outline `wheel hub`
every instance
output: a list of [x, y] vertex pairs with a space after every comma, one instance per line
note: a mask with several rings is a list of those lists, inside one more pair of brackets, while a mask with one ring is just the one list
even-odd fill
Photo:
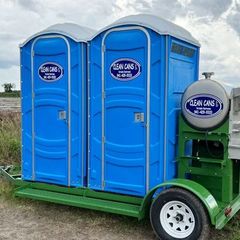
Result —
[[178, 214], [174, 217], [178, 223], [184, 220], [184, 218], [183, 214], [179, 213], [176, 213]]
[[160, 221], [163, 228], [169, 235], [175, 238], [180, 239], [186, 238], [191, 235], [191, 234], [194, 230], [195, 226], [195, 219], [194, 215], [192, 211], [185, 203], [178, 201], [170, 201], [165, 204], [162, 208], [160, 214]]

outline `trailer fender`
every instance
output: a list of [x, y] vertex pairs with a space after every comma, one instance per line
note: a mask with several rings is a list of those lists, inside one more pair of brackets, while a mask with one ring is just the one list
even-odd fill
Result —
[[214, 197], [213, 196], [206, 188], [199, 184], [191, 180], [185, 179], [173, 179], [158, 185], [151, 189], [148, 193], [144, 198], [140, 208], [140, 215], [139, 219], [143, 219], [147, 214], [149, 210], [154, 195], [158, 189], [172, 187], [179, 187], [189, 191], [190, 192], [199, 198], [199, 199], [203, 204], [208, 212], [210, 219], [211, 222], [214, 226], [216, 222], [216, 217], [219, 212], [219, 207]]

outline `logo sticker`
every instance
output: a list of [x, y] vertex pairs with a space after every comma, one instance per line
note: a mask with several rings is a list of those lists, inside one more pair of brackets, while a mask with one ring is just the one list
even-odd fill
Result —
[[127, 81], [132, 80], [139, 76], [141, 73], [141, 65], [135, 60], [127, 58], [120, 58], [122, 59], [118, 59], [111, 64], [110, 69], [110, 73], [112, 77], [118, 80], [123, 81]]
[[198, 95], [195, 95], [190, 98], [185, 102], [185, 106], [184, 106], [187, 112], [191, 115], [195, 117], [202, 118], [210, 118], [214, 117], [222, 112], [223, 108], [223, 102], [217, 97], [213, 95], [207, 94], [202, 94]]
[[60, 79], [61, 79], [64, 73], [63, 69], [59, 64], [52, 62], [48, 62], [41, 65], [38, 70], [38, 74], [39, 76], [42, 80], [50, 82], [59, 80]]

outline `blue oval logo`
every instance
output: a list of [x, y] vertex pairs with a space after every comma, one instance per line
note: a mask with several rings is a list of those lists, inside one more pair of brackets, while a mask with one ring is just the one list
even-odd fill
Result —
[[141, 66], [136, 60], [127, 58], [120, 58], [122, 59], [118, 59], [111, 64], [110, 69], [111, 76], [116, 79], [122, 81], [127, 81], [132, 80], [139, 76], [141, 72]]
[[62, 77], [64, 73], [63, 69], [59, 64], [52, 62], [48, 62], [41, 65], [38, 70], [38, 74], [41, 79], [45, 81], [50, 81], [48, 82], [56, 81], [62, 78]]
[[219, 114], [220, 114], [223, 109], [223, 102], [218, 97], [208, 94], [201, 94], [199, 95], [195, 95], [190, 98], [185, 102], [185, 106], [184, 106], [187, 112], [191, 115], [195, 117], [202, 118], [209, 118], [214, 117]]

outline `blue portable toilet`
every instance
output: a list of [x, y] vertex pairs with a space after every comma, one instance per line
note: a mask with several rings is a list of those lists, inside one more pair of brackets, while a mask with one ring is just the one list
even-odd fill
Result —
[[22, 100], [22, 176], [23, 180], [37, 181], [75, 187], [85, 185], [86, 173], [86, 109], [87, 55], [87, 41], [94, 31], [88, 28], [83, 27], [70, 23], [56, 24], [32, 36], [28, 39], [20, 46], [21, 56], [21, 78]]
[[188, 31], [172, 23], [155, 16], [141, 14], [122, 18], [96, 33], [90, 42], [89, 51], [90, 70], [89, 81], [89, 143], [88, 174], [88, 186], [93, 189], [138, 196], [143, 196], [152, 188], [158, 184], [175, 177], [176, 173], [177, 118], [180, 107], [181, 97], [186, 87], [198, 79], [199, 65], [199, 44]]

